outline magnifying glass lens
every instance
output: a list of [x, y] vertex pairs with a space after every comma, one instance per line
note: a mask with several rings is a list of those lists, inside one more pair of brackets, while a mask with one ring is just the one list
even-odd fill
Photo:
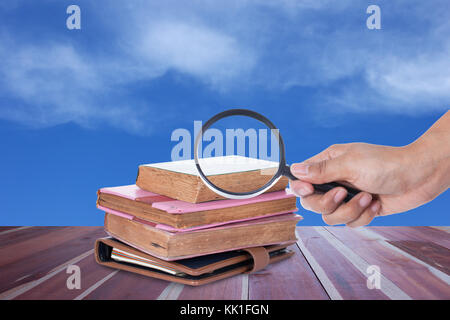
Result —
[[[231, 109], [215, 115], [204, 124], [201, 132], [197, 135], [194, 145], [194, 160], [199, 175], [208, 188], [225, 198], [236, 199], [244, 199], [256, 196], [267, 191], [275, 191], [283, 189], [287, 184], [287, 178], [294, 180], [298, 179], [291, 172], [286, 163], [284, 144], [281, 136], [278, 130], [270, 120], [258, 113], [247, 109]], [[347, 191], [347, 196], [343, 201], [348, 202], [361, 191], [335, 182], [329, 182], [322, 184], [313, 184], [315, 191], [321, 193], [325, 193], [334, 188], [343, 186]]]
[[279, 169], [284, 150], [280, 146], [278, 129], [271, 127], [252, 117], [241, 115], [232, 115], [218, 119], [212, 119], [204, 124], [207, 128], [197, 135], [195, 147], [197, 168], [205, 177], [204, 181], [210, 189], [223, 196], [237, 199], [248, 198], [272, 189], [276, 189], [276, 183], [279, 189], [283, 189], [287, 182], [286, 178], [280, 178]]

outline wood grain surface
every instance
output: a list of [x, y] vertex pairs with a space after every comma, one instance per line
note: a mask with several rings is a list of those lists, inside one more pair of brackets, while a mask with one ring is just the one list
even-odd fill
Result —
[[[371, 299], [450, 299], [450, 234], [445, 227], [371, 227], [353, 229], [342, 227], [296, 227], [298, 242], [289, 248], [297, 253], [289, 259], [269, 266], [265, 269], [252, 274], [243, 274], [203, 286], [193, 287], [150, 278], [101, 266], [96, 263], [93, 255], [94, 241], [105, 234], [102, 227], [18, 227], [6, 226], [0, 228], [0, 300], [19, 299], [191, 299], [196, 300], [219, 299], [245, 300], [250, 299]], [[71, 274], [67, 272], [69, 265], [79, 266], [81, 273], [81, 289], [69, 289], [67, 283]], [[374, 266], [380, 270], [380, 288], [369, 289], [367, 282]]]

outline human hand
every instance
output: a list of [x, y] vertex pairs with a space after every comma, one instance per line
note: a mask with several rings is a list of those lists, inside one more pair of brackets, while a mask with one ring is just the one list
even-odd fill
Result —
[[[351, 227], [355, 227], [369, 224], [374, 217], [407, 211], [430, 201], [447, 189], [450, 183], [450, 130], [441, 130], [450, 127], [450, 113], [440, 119], [439, 130], [430, 130], [414, 143], [404, 147], [392, 147], [360, 143], [334, 145], [302, 163], [291, 165], [291, 171], [299, 180], [289, 182], [292, 191], [301, 197], [301, 203], [304, 208], [322, 214], [324, 222], [331, 225], [344, 224]], [[349, 203], [342, 203], [347, 193], [344, 187], [336, 187], [324, 194], [314, 193], [313, 184], [319, 184], [337, 181], [361, 190]]]

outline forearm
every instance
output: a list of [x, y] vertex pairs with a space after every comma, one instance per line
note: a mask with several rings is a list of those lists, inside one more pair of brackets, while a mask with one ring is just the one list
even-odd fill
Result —
[[437, 121], [417, 140], [413, 142], [423, 146], [424, 149], [428, 149], [431, 157], [432, 157], [434, 162], [438, 163], [444, 160], [448, 160], [450, 156], [450, 111], [448, 111]]
[[423, 175], [433, 192], [433, 198], [448, 189], [450, 185], [450, 111], [448, 111], [418, 139], [411, 144], [405, 147], [410, 155], [411, 168], [415, 168], [411, 174], [419, 177]]

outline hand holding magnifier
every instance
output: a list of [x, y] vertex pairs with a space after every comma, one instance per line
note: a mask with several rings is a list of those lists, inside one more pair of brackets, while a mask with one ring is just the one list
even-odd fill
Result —
[[[258, 113], [247, 109], [232, 109], [220, 113], [214, 116], [205, 123], [195, 140], [194, 149], [194, 158], [196, 167], [200, 177], [207, 187], [217, 194], [230, 199], [245, 199], [254, 197], [267, 191], [283, 176], [287, 177], [292, 180], [297, 180], [297, 178], [291, 173], [290, 168], [286, 163], [284, 143], [280, 134], [279, 133], [277, 128], [270, 120]], [[242, 116], [254, 119], [262, 123], [269, 128], [278, 140], [279, 150], [279, 164], [276, 173], [262, 186], [254, 190], [243, 192], [237, 192], [229, 190], [226, 190], [220, 186], [216, 185], [207, 177], [202, 169], [199, 159], [199, 145], [204, 133], [215, 123], [222, 119], [233, 116]], [[346, 186], [340, 184], [336, 182], [329, 182], [331, 183], [319, 184], [313, 184], [314, 188], [316, 192], [324, 193], [336, 187], [344, 187], [347, 191], [347, 195], [344, 201], [347, 202], [360, 192], [359, 190]]]

